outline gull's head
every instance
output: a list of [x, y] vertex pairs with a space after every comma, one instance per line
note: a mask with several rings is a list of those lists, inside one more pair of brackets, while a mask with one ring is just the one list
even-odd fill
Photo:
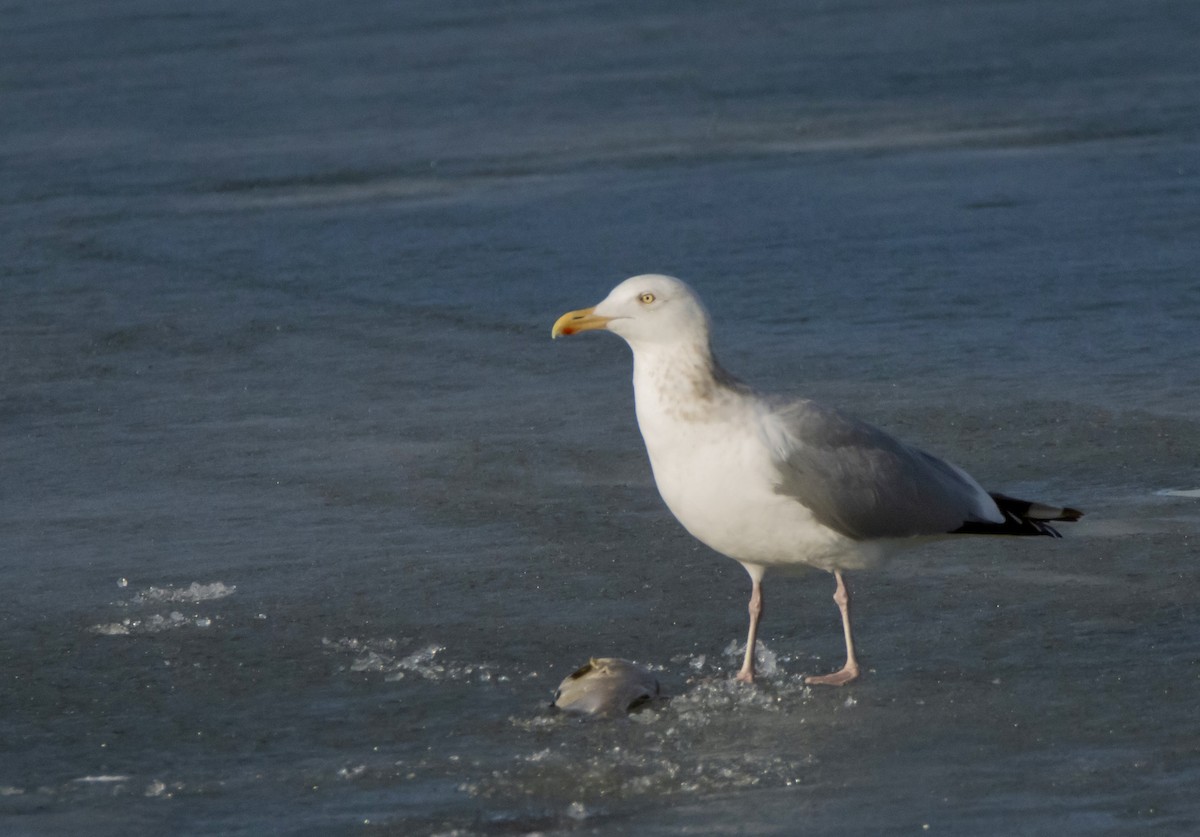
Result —
[[602, 329], [616, 333], [633, 346], [653, 344], [690, 343], [708, 343], [709, 319], [706, 311], [694, 291], [681, 280], [666, 275], [648, 274], [629, 278], [614, 288], [606, 298], [594, 307], [568, 312], [556, 321], [552, 330], [552, 337], [570, 335], [582, 331]]

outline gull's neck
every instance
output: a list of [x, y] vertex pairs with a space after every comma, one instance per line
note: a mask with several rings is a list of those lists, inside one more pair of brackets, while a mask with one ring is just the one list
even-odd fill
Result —
[[717, 361], [706, 338], [702, 340], [665, 344], [631, 344], [634, 356], [634, 386], [636, 406], [639, 422], [644, 432], [665, 422], [703, 422], [711, 420], [746, 391], [746, 386], [726, 372]]

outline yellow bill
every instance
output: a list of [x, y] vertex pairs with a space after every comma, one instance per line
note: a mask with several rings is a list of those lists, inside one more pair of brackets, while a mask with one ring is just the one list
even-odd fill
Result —
[[604, 329], [611, 318], [594, 314], [594, 307], [567, 312], [554, 323], [552, 330], [552, 338], [571, 335], [581, 331]]

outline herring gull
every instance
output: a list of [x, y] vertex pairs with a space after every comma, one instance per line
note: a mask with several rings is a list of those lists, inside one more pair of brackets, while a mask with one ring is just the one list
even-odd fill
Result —
[[601, 328], [620, 335], [632, 348], [636, 414], [658, 490], [667, 506], [685, 529], [707, 546], [741, 563], [752, 579], [747, 646], [737, 680], [753, 682], [757, 631], [763, 608], [762, 581], [767, 568], [805, 565], [832, 572], [837, 583], [834, 598], [841, 614], [847, 660], [839, 672], [805, 678], [811, 684], [844, 685], [860, 675], [851, 631], [850, 596], [843, 573], [876, 565], [897, 547], [922, 539], [963, 534], [1060, 536], [1049, 522], [1078, 520], [1082, 512], [986, 492], [967, 472], [838, 410], [807, 400], [786, 400], [757, 393], [722, 369], [710, 349], [710, 317], [692, 288], [674, 277], [642, 274], [620, 283], [598, 306], [565, 313], [552, 327], [553, 338]]

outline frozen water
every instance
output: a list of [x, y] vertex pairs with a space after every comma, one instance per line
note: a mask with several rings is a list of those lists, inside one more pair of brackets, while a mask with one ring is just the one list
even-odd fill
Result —
[[[0, 562], [8, 595], [0, 616], [0, 834], [215, 834], [796, 833], [866, 833], [1197, 834], [1200, 617], [1196, 476], [1200, 471], [1200, 104], [1199, 15], [1194, 2], [658, 3], [215, 3], [7, 3], [0, 14]], [[989, 488], [1081, 506], [1089, 515], [1057, 542], [970, 541], [921, 547], [876, 573], [851, 578], [866, 677], [844, 691], [808, 689], [802, 676], [840, 666], [841, 632], [826, 576], [768, 577], [759, 687], [733, 683], [750, 586], [740, 568], [690, 541], [657, 498], [632, 415], [628, 351], [603, 335], [552, 345], [548, 327], [561, 312], [595, 302], [627, 274], [676, 272], [698, 287], [716, 316], [716, 348], [724, 364], [753, 384], [835, 402], [965, 466]], [[588, 656], [619, 656], [652, 665], [670, 699], [624, 720], [583, 724], [547, 711], [555, 685]]]

